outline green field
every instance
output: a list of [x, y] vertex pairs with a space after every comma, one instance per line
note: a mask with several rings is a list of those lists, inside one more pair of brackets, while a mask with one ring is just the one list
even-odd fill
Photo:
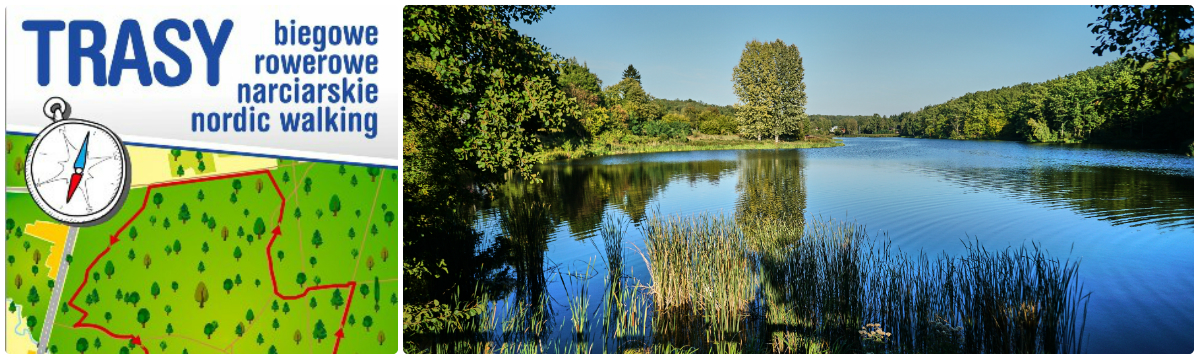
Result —
[[5, 172], [6, 176], [5, 187], [24, 186], [24, 171], [17, 171], [18, 169], [23, 170], [25, 158], [27, 153], [26, 147], [30, 145], [34, 138], [29, 136], [12, 135], [6, 134], [5, 138], [6, 142], [5, 149]]
[[[33, 252], [40, 251], [44, 262], [51, 243], [6, 231], [6, 252], [14, 261], [7, 265], [6, 293], [24, 307], [23, 315], [36, 315], [35, 340], [48, 305], [61, 308], [50, 341], [51, 353], [142, 353], [142, 348], [92, 327], [74, 327], [84, 314], [62, 306], [79, 290], [73, 304], [89, 313], [84, 323], [99, 326], [118, 336], [137, 336], [150, 353], [263, 353], [332, 353], [346, 308], [350, 304], [338, 353], [396, 353], [398, 349], [398, 275], [397, 170], [379, 168], [374, 180], [366, 167], [286, 161], [276, 168], [250, 175], [161, 187], [131, 189], [126, 203], [108, 223], [80, 229], [61, 305], [47, 304], [51, 293], [44, 265], [36, 275], [32, 274]], [[6, 193], [6, 208], [15, 226], [48, 219], [25, 193]], [[306, 296], [286, 301], [273, 291], [266, 251], [276, 224], [281, 232], [271, 249], [279, 294], [296, 297], [313, 286], [356, 283], [356, 288], [310, 289]], [[278, 222], [282, 201], [271, 182], [272, 175], [286, 200], [282, 222]], [[26, 298], [31, 287], [37, 287], [41, 300], [31, 307]], [[203, 282], [208, 294], [202, 308], [196, 296], [198, 285]], [[111, 247], [109, 239], [130, 219], [134, 219]], [[193, 151], [185, 151], [181, 157], [196, 162]], [[23, 284], [17, 290], [14, 278], [20, 274]], [[320, 232], [322, 242], [313, 244], [314, 233]], [[212, 332], [206, 334], [206, 325], [216, 322]], [[305, 274], [303, 283], [297, 282], [299, 272]], [[7, 136], [15, 142], [27, 137]], [[90, 273], [86, 268], [99, 257]], [[232, 285], [228, 291], [224, 287], [227, 278]], [[339, 204], [330, 206], [335, 194]], [[134, 217], [145, 202], [144, 212]]]
[[[34, 340], [38, 340], [42, 326], [42, 321], [49, 303], [52, 288], [49, 275], [49, 268], [44, 265], [50, 252], [51, 243], [23, 233], [24, 226], [37, 220], [51, 221], [49, 217], [42, 213], [28, 194], [6, 193], [6, 207], [7, 211], [5, 241], [5, 296], [23, 307], [22, 313], [24, 317], [34, 316], [36, 321], [32, 328]], [[36, 303], [29, 301], [30, 295], [35, 290], [39, 299]], [[7, 223], [11, 220], [14, 225], [12, 230], [7, 229]], [[37, 264], [33, 263], [35, 256], [39, 258]], [[18, 276], [21, 280], [18, 287], [17, 280]], [[38, 267], [35, 275], [33, 267]], [[16, 324], [5, 324], [10, 326]]]

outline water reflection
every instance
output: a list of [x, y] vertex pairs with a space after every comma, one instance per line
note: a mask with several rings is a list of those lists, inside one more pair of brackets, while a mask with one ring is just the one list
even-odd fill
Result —
[[997, 191], [1033, 203], [1041, 204], [1051, 208], [1069, 208], [1085, 217], [1099, 219], [1115, 225], [1141, 226], [1153, 225], [1163, 229], [1194, 226], [1194, 197], [1193, 178], [1146, 170], [1104, 166], [1044, 166], [1035, 164], [1027, 168], [939, 167], [927, 169], [953, 182], [975, 189]]

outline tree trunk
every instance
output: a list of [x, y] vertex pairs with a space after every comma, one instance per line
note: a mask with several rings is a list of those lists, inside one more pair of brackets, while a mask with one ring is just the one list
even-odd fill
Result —
[[779, 136], [777, 133], [774, 138], [774, 142], [777, 143], [779, 143]]

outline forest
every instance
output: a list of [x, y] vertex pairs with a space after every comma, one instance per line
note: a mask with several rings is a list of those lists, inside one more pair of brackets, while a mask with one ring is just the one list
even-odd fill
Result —
[[[1122, 59], [1040, 83], [1025, 83], [1003, 88], [969, 93], [941, 104], [927, 106], [913, 112], [905, 112], [893, 117], [901, 135], [931, 138], [1024, 140], [1034, 142], [1095, 142], [1153, 146], [1179, 149], [1191, 144], [1192, 138], [1194, 101], [1190, 87], [1192, 80], [1192, 47], [1184, 55], [1154, 60], [1144, 67], [1129, 59]], [[1186, 81], [1189, 86], [1177, 86], [1176, 81]]]

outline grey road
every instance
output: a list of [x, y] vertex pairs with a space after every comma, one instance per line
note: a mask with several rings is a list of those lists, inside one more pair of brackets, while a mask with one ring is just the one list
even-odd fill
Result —
[[38, 339], [38, 354], [46, 354], [55, 318], [59, 311], [62, 292], [67, 279], [68, 267], [67, 256], [72, 254], [79, 229], [79, 227], [69, 227], [66, 241], [58, 270], [57, 276], [54, 282], [54, 287], [44, 321], [40, 337]]
[[23, 193], [29, 193], [28, 189], [24, 186], [19, 186], [15, 187], [6, 187], [5, 190], [6, 192]]

